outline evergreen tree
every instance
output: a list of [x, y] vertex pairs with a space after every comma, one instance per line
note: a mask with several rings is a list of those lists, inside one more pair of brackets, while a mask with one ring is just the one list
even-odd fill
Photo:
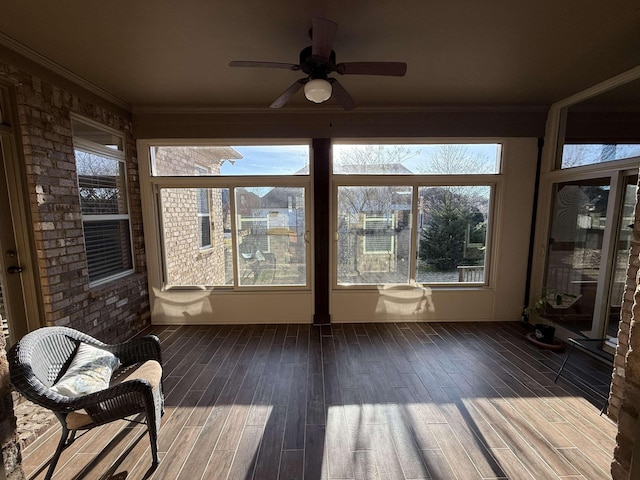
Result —
[[[431, 218], [421, 233], [419, 252], [420, 259], [440, 271], [452, 270], [465, 263], [465, 243], [483, 243], [486, 236], [486, 223], [482, 214], [476, 207], [471, 204], [466, 196], [447, 190], [441, 190], [438, 195], [430, 199], [430, 206]], [[472, 263], [475, 259], [471, 258], [467, 260]]]
[[470, 215], [468, 210], [460, 202], [446, 201], [438, 208], [433, 210], [431, 220], [423, 231], [420, 246], [420, 258], [428, 263], [432, 264], [437, 270], [451, 270], [456, 268], [464, 258], [465, 236]]

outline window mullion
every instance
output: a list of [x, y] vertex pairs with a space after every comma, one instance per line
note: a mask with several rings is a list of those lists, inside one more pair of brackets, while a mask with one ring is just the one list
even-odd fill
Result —
[[418, 244], [417, 239], [419, 238], [420, 232], [418, 221], [419, 209], [420, 209], [418, 193], [418, 185], [414, 184], [412, 187], [412, 210], [411, 223], [412, 227], [411, 231], [412, 233], [411, 237], [409, 261], [409, 279], [414, 282], [416, 281], [417, 271], [418, 249]]

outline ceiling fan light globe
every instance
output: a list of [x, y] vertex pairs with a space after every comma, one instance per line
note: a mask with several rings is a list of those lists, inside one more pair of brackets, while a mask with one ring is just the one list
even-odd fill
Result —
[[316, 103], [321, 103], [327, 100], [331, 97], [332, 92], [332, 88], [331, 84], [327, 80], [321, 79], [313, 79], [305, 84], [304, 89], [305, 97], [310, 101]]

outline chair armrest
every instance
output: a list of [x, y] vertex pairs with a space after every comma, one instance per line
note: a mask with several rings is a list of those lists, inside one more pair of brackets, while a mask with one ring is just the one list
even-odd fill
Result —
[[102, 423], [116, 418], [120, 418], [131, 414], [131, 405], [138, 402], [131, 402], [131, 394], [136, 393], [145, 397], [151, 398], [153, 388], [149, 381], [142, 379], [133, 379], [115, 385], [100, 391], [78, 397], [72, 398], [60, 395], [52, 391], [52, 397], [57, 397], [57, 400], [51, 409], [55, 412], [64, 414], [83, 409], [98, 423]]
[[159, 338], [154, 335], [148, 335], [143, 337], [135, 338], [119, 344], [109, 345], [102, 347], [115, 354], [119, 359], [123, 367], [150, 360], [154, 360], [162, 365], [161, 348]]

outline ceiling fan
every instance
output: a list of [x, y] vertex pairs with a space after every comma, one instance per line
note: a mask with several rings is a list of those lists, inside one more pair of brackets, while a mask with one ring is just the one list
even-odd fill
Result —
[[368, 75], [405, 76], [407, 65], [403, 62], [356, 62], [336, 63], [336, 56], [332, 46], [338, 24], [330, 20], [314, 16], [310, 33], [312, 44], [301, 51], [298, 64], [275, 62], [249, 61], [233, 61], [229, 62], [229, 67], [245, 67], [278, 68], [296, 71], [300, 70], [308, 76], [296, 81], [290, 86], [271, 104], [269, 108], [280, 108], [299, 90], [304, 87], [305, 96], [309, 100], [316, 103], [321, 103], [327, 100], [332, 96], [340, 103], [345, 110], [350, 110], [356, 107], [356, 103], [351, 96], [337, 80], [328, 76], [333, 72], [343, 75]]

